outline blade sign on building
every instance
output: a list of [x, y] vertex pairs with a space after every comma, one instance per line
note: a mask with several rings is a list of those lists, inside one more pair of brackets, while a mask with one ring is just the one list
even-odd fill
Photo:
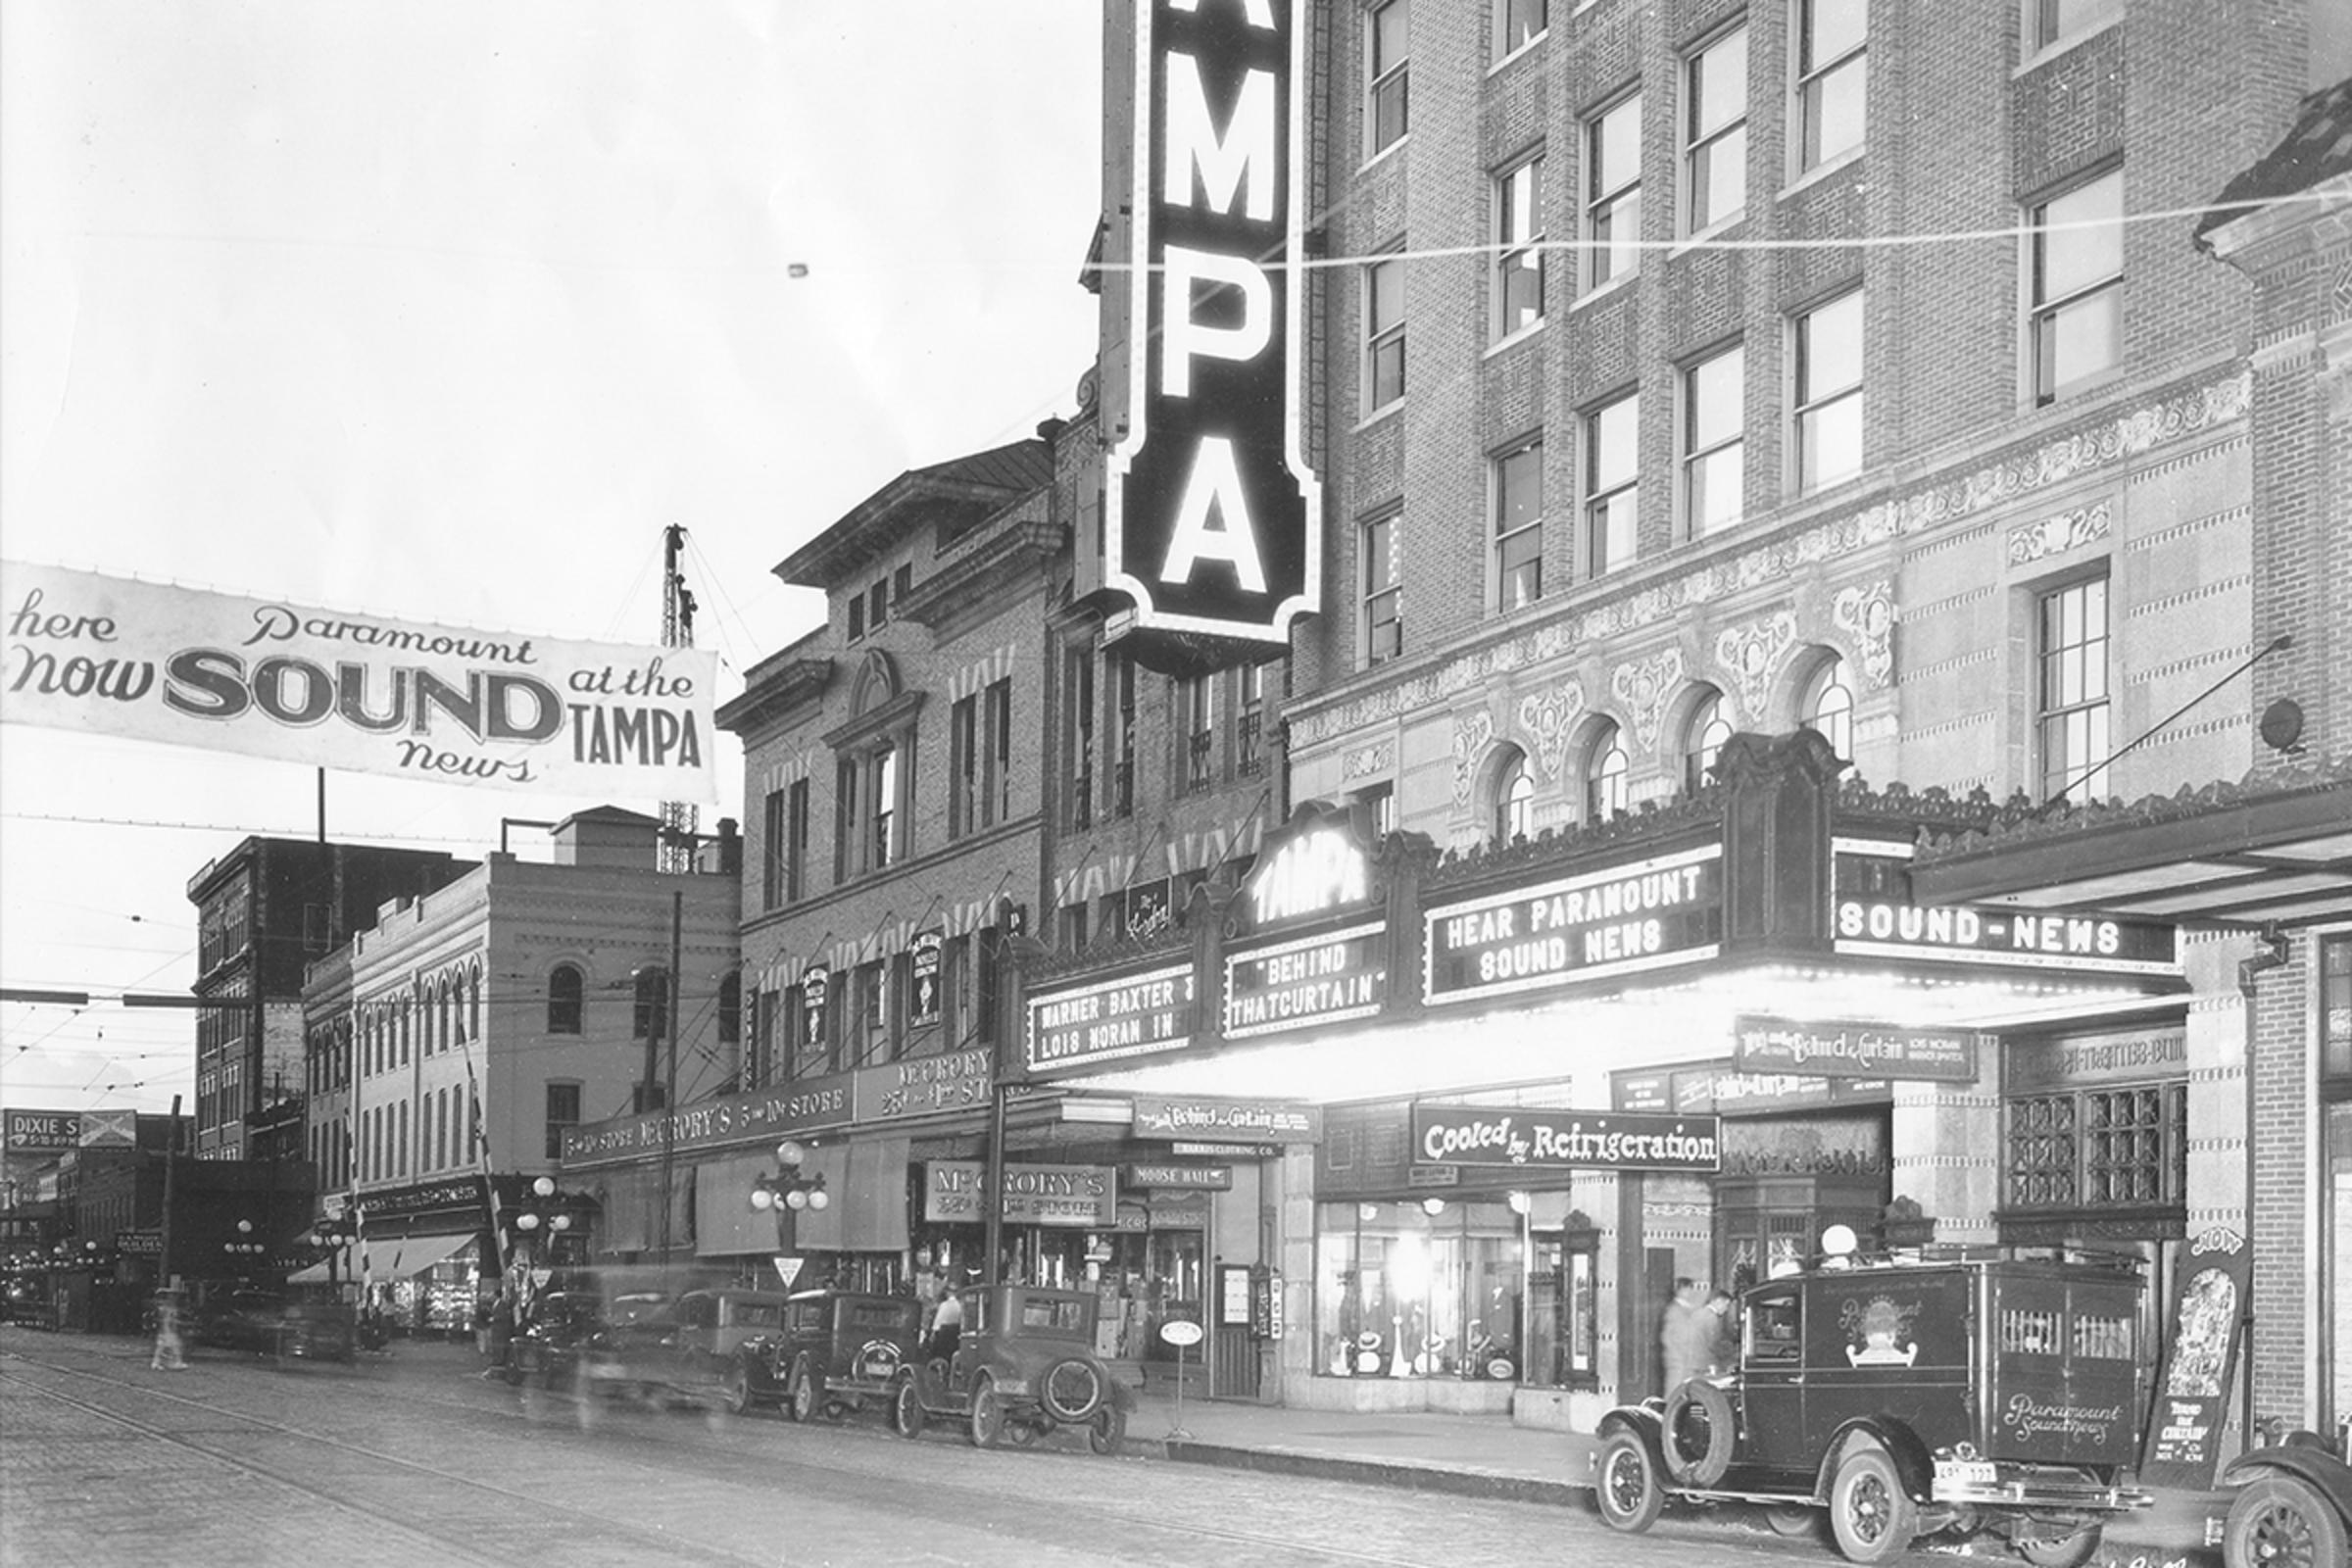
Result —
[[1132, 600], [1135, 630], [1264, 645], [1285, 643], [1291, 620], [1320, 608], [1320, 494], [1302, 445], [1303, 325], [1296, 262], [1303, 245], [1303, 0], [1137, 0], [1127, 430], [1112, 452], [1105, 501], [1105, 582]]

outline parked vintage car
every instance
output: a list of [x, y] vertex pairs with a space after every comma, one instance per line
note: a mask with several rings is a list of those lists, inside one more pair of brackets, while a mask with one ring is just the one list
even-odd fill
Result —
[[1665, 1397], [1612, 1410], [1600, 1422], [1594, 1480], [1603, 1520], [1624, 1532], [1646, 1530], [1667, 1498], [1764, 1503], [1774, 1527], [1792, 1534], [1810, 1528], [1812, 1507], [1826, 1506], [1837, 1546], [1852, 1561], [1877, 1564], [1903, 1553], [1920, 1534], [1995, 1532], [2036, 1568], [2071, 1568], [2091, 1558], [2108, 1518], [2151, 1501], [2133, 1483], [2140, 1280], [2135, 1261], [2019, 1259], [1990, 1249], [1949, 1249], [1873, 1260], [1847, 1254], [1748, 1289], [1740, 1299], [1740, 1367], [1730, 1375], [1690, 1380]]
[[920, 1303], [912, 1296], [819, 1290], [794, 1294], [785, 1304], [783, 1332], [776, 1344], [773, 1364], [781, 1384], [783, 1411], [796, 1423], [820, 1414], [839, 1415], [861, 1408], [868, 1398], [888, 1403], [898, 1372], [919, 1359]]
[[213, 1348], [275, 1355], [280, 1352], [284, 1328], [282, 1299], [275, 1294], [254, 1289], [242, 1289], [211, 1296], [193, 1312], [187, 1335], [197, 1344]]
[[290, 1300], [282, 1309], [277, 1353], [290, 1358], [346, 1361], [354, 1360], [358, 1339], [358, 1312], [351, 1303], [330, 1299]]
[[773, 1344], [781, 1333], [786, 1297], [781, 1293], [722, 1287], [691, 1290], [660, 1303], [623, 1296], [609, 1309], [605, 1323], [580, 1343], [575, 1380], [584, 1394], [629, 1394], [660, 1403], [722, 1404], [735, 1413], [780, 1396]]
[[1082, 1428], [1094, 1452], [1112, 1455], [1120, 1448], [1135, 1396], [1093, 1351], [1098, 1304], [1094, 1294], [999, 1284], [962, 1291], [964, 1317], [953, 1353], [931, 1355], [899, 1371], [892, 1388], [892, 1426], [902, 1437], [916, 1437], [933, 1418], [964, 1421], [974, 1444], [987, 1448], [1005, 1439], [1025, 1445], [1061, 1427]]
[[2227, 1515], [2223, 1540], [2224, 1568], [2330, 1568], [2352, 1560], [2352, 1464], [2317, 1434], [2297, 1430], [2274, 1446], [2250, 1449], [2225, 1467], [2222, 1484], [2239, 1488]]

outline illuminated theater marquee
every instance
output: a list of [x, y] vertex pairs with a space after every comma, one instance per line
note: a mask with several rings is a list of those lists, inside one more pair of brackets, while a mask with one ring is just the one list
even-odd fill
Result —
[[1302, 0], [1137, 0], [1128, 429], [1112, 454], [1105, 505], [1105, 580], [1133, 601], [1136, 628], [1261, 644], [1285, 642], [1291, 620], [1319, 609], [1319, 493], [1301, 439], [1302, 320], [1291, 260], [1301, 256], [1303, 108], [1294, 86], [1305, 79]]

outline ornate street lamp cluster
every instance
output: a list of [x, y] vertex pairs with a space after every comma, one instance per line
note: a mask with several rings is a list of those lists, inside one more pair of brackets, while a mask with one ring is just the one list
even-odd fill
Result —
[[268, 1250], [267, 1244], [253, 1238], [254, 1225], [250, 1219], [240, 1219], [235, 1222], [236, 1238], [222, 1243], [222, 1250], [235, 1258], [248, 1259], [259, 1256]]
[[544, 1229], [550, 1240], [571, 1229], [572, 1219], [554, 1179], [543, 1175], [533, 1181], [530, 1192], [533, 1202], [515, 1215], [514, 1222], [515, 1229], [527, 1237], [535, 1237]]
[[781, 1168], [777, 1172], [760, 1174], [755, 1181], [749, 1200], [755, 1209], [764, 1212], [779, 1207], [793, 1211], [806, 1209], [822, 1210], [828, 1206], [830, 1200], [823, 1175], [802, 1176], [800, 1169], [807, 1157], [807, 1150], [800, 1142], [788, 1139], [777, 1145], [776, 1155]]

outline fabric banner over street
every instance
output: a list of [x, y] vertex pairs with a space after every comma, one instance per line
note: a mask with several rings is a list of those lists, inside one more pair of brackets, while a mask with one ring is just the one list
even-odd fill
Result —
[[603, 799], [712, 802], [718, 798], [711, 749], [714, 656], [695, 649], [550, 640], [315, 608], [53, 567], [0, 563], [0, 721], [159, 742], [367, 773]]

